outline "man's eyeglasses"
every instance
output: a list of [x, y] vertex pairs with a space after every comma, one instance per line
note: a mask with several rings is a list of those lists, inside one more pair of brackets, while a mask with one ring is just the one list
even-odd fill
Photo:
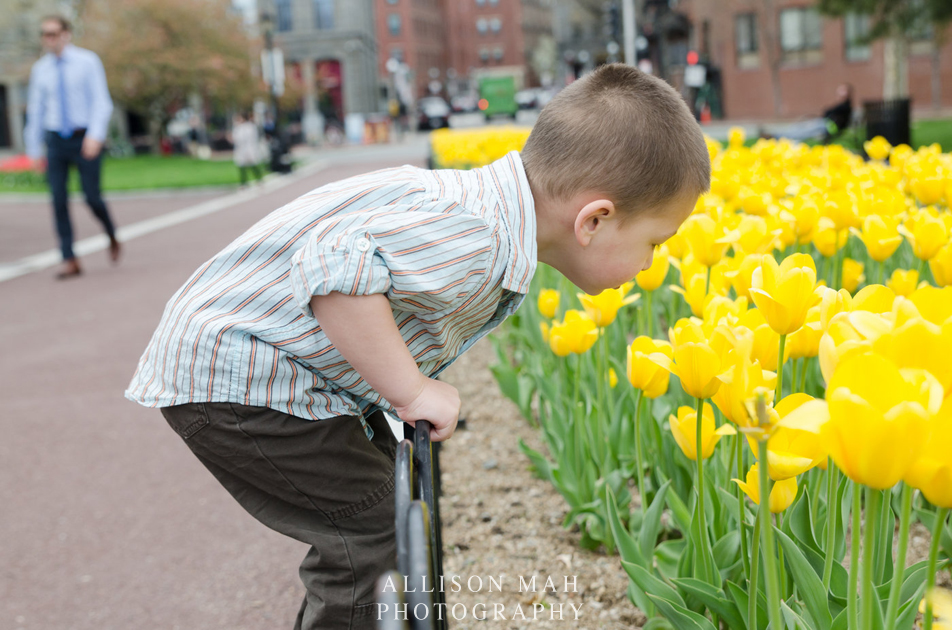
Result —
[[59, 30], [60, 31], [41, 31], [40, 34], [42, 38], [55, 38], [59, 36], [63, 31]]

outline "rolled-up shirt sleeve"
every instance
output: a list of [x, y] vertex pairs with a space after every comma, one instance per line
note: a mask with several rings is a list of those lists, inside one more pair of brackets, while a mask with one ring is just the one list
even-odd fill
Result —
[[351, 295], [385, 294], [403, 310], [434, 312], [454, 305], [488, 279], [493, 235], [492, 230], [482, 218], [471, 215], [447, 214], [417, 210], [361, 213], [318, 225], [309, 241], [291, 258], [290, 283], [296, 304], [306, 315], [311, 315], [310, 302], [312, 297], [335, 292]]

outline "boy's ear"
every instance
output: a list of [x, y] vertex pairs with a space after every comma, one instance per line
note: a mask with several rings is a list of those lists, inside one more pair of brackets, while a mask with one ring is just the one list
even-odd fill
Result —
[[612, 201], [604, 198], [600, 198], [587, 203], [579, 211], [576, 217], [574, 228], [577, 241], [583, 247], [588, 246], [596, 232], [600, 230], [608, 219], [614, 218], [616, 210]]

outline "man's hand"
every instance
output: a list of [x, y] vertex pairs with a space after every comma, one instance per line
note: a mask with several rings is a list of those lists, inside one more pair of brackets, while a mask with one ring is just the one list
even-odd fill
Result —
[[416, 420], [428, 420], [432, 426], [430, 434], [431, 440], [437, 442], [449, 439], [454, 432], [457, 425], [460, 409], [460, 399], [459, 394], [455, 387], [437, 380], [423, 377], [421, 388], [415, 397], [406, 405], [394, 407], [400, 419], [415, 427]]
[[30, 164], [30, 168], [36, 173], [41, 175], [45, 173], [46, 169], [46, 160], [43, 158], [36, 158], [31, 160]]
[[83, 157], [87, 160], [94, 160], [100, 153], [103, 146], [102, 142], [94, 139], [87, 135], [83, 139], [81, 151]]

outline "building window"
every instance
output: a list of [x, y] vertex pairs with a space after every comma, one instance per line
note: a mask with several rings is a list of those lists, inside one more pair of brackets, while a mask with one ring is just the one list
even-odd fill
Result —
[[869, 16], [852, 13], [847, 13], [844, 18], [845, 59], [849, 61], [864, 61], [870, 59], [871, 55], [871, 51], [868, 38], [870, 31]]
[[502, 47], [496, 47], [493, 52], [493, 56], [496, 61], [502, 61], [504, 52]]
[[488, 21], [484, 18], [479, 18], [476, 23], [476, 27], [479, 34], [486, 34], [488, 27]]
[[501, 20], [497, 17], [490, 19], [490, 28], [493, 33], [498, 34], [501, 29]]
[[486, 4], [486, 0], [475, 0], [477, 6], [483, 6]]
[[488, 48], [482, 48], [479, 52], [479, 56], [481, 60], [481, 61], [486, 62], [489, 60], [490, 56], [490, 52]]
[[759, 66], [757, 13], [743, 13], [735, 16], [734, 24], [735, 32], [735, 43], [737, 62], [738, 67], [742, 69], [755, 68]]
[[389, 13], [387, 20], [388, 29], [391, 36], [399, 36], [401, 32], [402, 22], [400, 14], [394, 13]]
[[314, 28], [318, 30], [326, 30], [334, 28], [334, 0], [312, 0], [314, 19]]
[[780, 41], [783, 61], [791, 63], [819, 63], [822, 59], [822, 20], [815, 8], [792, 8], [780, 10]]
[[291, 0], [275, 0], [276, 12], [276, 24], [277, 30], [283, 32], [290, 31], [292, 28], [292, 13]]
[[396, 5], [398, 1], [399, 0], [387, 0], [387, 3], [391, 5]]
[[494, 6], [498, 5], [499, 0], [489, 0], [489, 4], [490, 6]]

